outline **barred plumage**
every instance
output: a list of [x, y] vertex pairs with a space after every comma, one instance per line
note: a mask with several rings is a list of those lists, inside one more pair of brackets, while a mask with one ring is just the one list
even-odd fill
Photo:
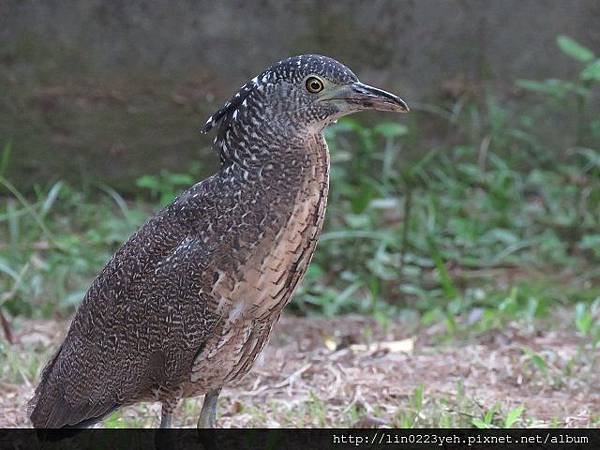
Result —
[[[203, 131], [218, 130], [213, 147], [220, 154], [222, 165], [218, 173], [186, 190], [170, 205], [148, 220], [116, 253], [93, 282], [75, 316], [65, 340], [42, 373], [41, 380], [30, 403], [30, 416], [34, 427], [90, 426], [117, 408], [142, 401], [162, 401], [163, 407], [162, 427], [170, 425], [172, 412], [182, 397], [207, 394], [199, 425], [214, 426], [216, 399], [221, 387], [247, 373], [268, 339], [273, 326], [301, 280], [313, 254], [324, 219], [329, 179], [329, 155], [321, 130], [340, 116], [364, 109], [407, 111], [406, 105], [397, 97], [362, 84], [350, 70], [332, 59], [315, 55], [302, 55], [279, 62], [243, 86], [238, 93], [207, 121]], [[307, 91], [306, 79], [319, 80]]]

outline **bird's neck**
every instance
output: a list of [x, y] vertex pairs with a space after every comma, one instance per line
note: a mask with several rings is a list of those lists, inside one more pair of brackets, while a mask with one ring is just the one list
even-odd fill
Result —
[[243, 179], [254, 183], [259, 178], [263, 181], [275, 183], [283, 183], [292, 188], [303, 184], [306, 177], [313, 177], [319, 174], [328, 174], [329, 164], [329, 154], [321, 129], [309, 129], [297, 127], [285, 127], [285, 132], [275, 124], [270, 124], [254, 127], [241, 123], [234, 123], [225, 129], [220, 130], [213, 143], [213, 149], [219, 153], [222, 165], [221, 172], [236, 173]]

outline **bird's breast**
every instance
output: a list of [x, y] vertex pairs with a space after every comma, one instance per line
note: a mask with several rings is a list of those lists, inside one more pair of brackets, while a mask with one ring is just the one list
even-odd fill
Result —
[[272, 326], [289, 300], [304, 275], [315, 249], [324, 218], [327, 200], [329, 176], [329, 159], [326, 145], [323, 139], [311, 143], [314, 157], [302, 179], [301, 184], [294, 189], [293, 200], [290, 205], [280, 205], [287, 208], [278, 227], [264, 234], [263, 238], [253, 245], [249, 258], [238, 268], [236, 277], [220, 277], [213, 286], [213, 295], [220, 299], [221, 321], [219, 329], [196, 358], [192, 373], [192, 381], [209, 386], [238, 378], [249, 370], [255, 358], [268, 340]]
[[328, 192], [329, 176], [329, 157], [326, 143], [320, 136], [309, 143], [305, 153], [306, 161], [302, 166], [301, 176], [286, 185], [284, 180], [264, 187], [267, 206], [263, 205], [265, 220], [256, 225], [255, 234], [249, 239], [241, 238], [243, 250], [232, 249], [233, 257], [243, 253], [246, 257], [238, 259], [238, 266], [233, 270], [223, 271], [223, 276], [218, 277], [212, 287], [212, 295], [220, 300], [219, 314], [228, 320], [264, 318], [285, 306], [306, 270], [315, 249], [324, 219]]
[[252, 258], [246, 263], [243, 269], [244, 276], [239, 285], [235, 297], [236, 304], [229, 314], [230, 318], [235, 319], [246, 313], [253, 318], [264, 318], [270, 315], [277, 315], [289, 300], [304, 274], [313, 255], [324, 220], [329, 184], [329, 156], [325, 142], [320, 136], [310, 143], [307, 152], [310, 156], [298, 186], [287, 186], [295, 194], [289, 205], [279, 204], [286, 211], [280, 224], [270, 235], [266, 235], [257, 247]]

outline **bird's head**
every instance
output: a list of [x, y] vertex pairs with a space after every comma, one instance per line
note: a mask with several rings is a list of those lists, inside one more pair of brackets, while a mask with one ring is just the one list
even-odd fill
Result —
[[333, 59], [317, 55], [303, 55], [288, 58], [277, 63], [241, 87], [232, 99], [208, 119], [202, 131], [207, 132], [217, 126], [221, 135], [237, 125], [243, 130], [258, 132], [261, 128], [278, 129], [292, 132], [311, 131], [320, 131], [327, 125], [342, 116], [364, 110], [407, 112], [409, 108], [402, 99], [386, 91], [361, 83], [350, 69]]

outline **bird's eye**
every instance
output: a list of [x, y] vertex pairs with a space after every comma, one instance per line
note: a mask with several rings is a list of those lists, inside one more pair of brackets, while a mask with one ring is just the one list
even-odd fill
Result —
[[323, 90], [324, 86], [323, 82], [318, 78], [314, 77], [308, 77], [306, 81], [306, 88], [309, 92], [313, 93], [317, 93]]

